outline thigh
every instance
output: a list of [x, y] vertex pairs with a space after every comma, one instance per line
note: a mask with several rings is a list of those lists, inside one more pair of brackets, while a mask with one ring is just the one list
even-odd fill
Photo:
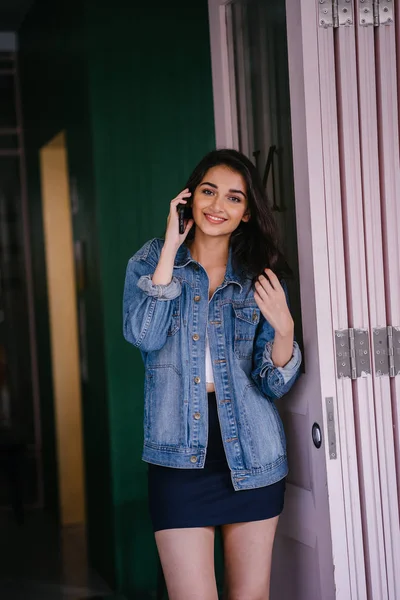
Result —
[[227, 600], [268, 600], [269, 594], [272, 550], [279, 516], [266, 520], [222, 526], [225, 562], [225, 583]]
[[189, 528], [162, 530], [154, 533], [167, 587], [169, 600], [218, 600], [214, 566], [214, 540], [215, 532], [213, 527], [203, 527], [199, 528]]

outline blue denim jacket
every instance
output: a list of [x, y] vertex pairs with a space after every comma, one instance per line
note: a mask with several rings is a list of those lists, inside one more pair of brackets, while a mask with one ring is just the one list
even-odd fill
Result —
[[192, 258], [188, 248], [183, 244], [177, 253], [171, 284], [154, 286], [151, 279], [159, 259], [164, 240], [154, 239], [145, 244], [129, 261], [126, 275], [123, 307], [124, 337], [141, 350], [145, 366], [145, 396], [143, 461], [174, 468], [196, 469], [204, 467], [207, 449], [208, 429], [208, 404], [205, 380], [205, 343], [207, 330], [213, 367], [218, 412], [225, 451], [235, 491], [272, 484], [287, 475], [286, 443], [282, 423], [274, 402], [291, 388], [299, 373], [301, 354], [295, 341], [291, 361], [283, 368], [275, 367], [271, 359], [274, 330], [262, 315], [254, 299], [251, 281], [233, 270], [230, 256], [224, 281], [209, 300], [209, 281], [205, 269]]

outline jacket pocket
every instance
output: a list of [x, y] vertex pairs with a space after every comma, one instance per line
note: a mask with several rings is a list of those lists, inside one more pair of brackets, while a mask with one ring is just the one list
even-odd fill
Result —
[[235, 317], [234, 351], [237, 358], [244, 359], [251, 359], [253, 354], [253, 346], [257, 328], [257, 326], [260, 320], [260, 310], [258, 307], [238, 306], [233, 306]]
[[277, 409], [273, 402], [266, 400], [261, 394], [255, 384], [248, 384], [245, 389], [239, 406], [240, 422], [242, 428], [247, 433], [243, 438], [243, 449], [245, 458], [246, 468], [263, 468], [274, 463], [280, 458], [286, 454], [286, 442], [282, 422]]
[[173, 364], [153, 365], [146, 368], [145, 381], [145, 410], [144, 433], [145, 440], [158, 445], [173, 446], [184, 444], [186, 427], [185, 422], [185, 410], [183, 393], [182, 377]]

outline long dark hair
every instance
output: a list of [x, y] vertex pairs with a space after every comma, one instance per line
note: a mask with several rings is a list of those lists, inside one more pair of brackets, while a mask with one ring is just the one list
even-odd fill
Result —
[[[205, 156], [196, 167], [190, 176], [186, 185], [192, 193], [192, 199], [196, 189], [203, 179], [208, 170], [216, 166], [225, 166], [243, 176], [247, 190], [248, 210], [250, 214], [249, 222], [241, 222], [237, 229], [231, 235], [232, 258], [234, 267], [253, 279], [263, 272], [264, 268], [270, 268], [280, 277], [291, 272], [279, 248], [278, 231], [277, 226], [267, 202], [266, 192], [263, 186], [261, 178], [255, 166], [244, 154], [232, 149], [213, 150]], [[195, 233], [195, 224], [186, 239], [190, 242], [194, 237]]]

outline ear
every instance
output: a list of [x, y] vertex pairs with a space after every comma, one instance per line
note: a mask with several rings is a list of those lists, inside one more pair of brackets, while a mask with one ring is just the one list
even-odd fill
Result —
[[251, 212], [247, 211], [246, 212], [242, 218], [243, 223], [244, 222], [248, 222], [250, 219], [250, 213]]

